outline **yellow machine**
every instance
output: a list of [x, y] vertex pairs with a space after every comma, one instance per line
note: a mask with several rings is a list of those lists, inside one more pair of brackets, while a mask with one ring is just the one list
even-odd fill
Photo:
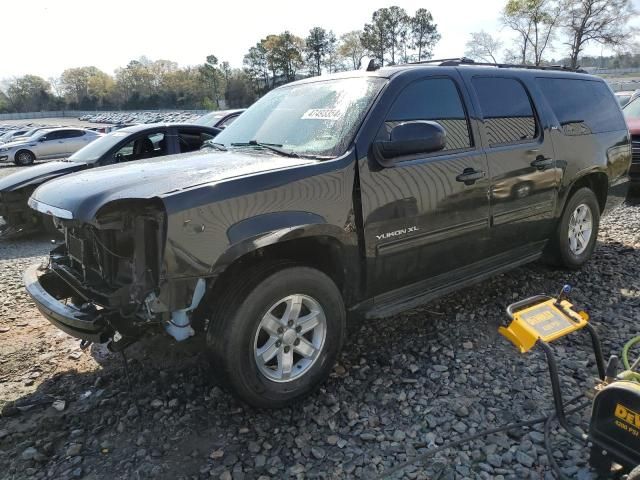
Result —
[[[595, 330], [589, 323], [589, 316], [583, 311], [576, 312], [567, 298], [572, 288], [566, 284], [557, 298], [540, 295], [511, 304], [506, 310], [512, 322], [506, 327], [500, 327], [499, 332], [519, 349], [520, 353], [526, 353], [537, 345], [541, 346], [546, 354], [550, 373], [555, 405], [555, 414], [561, 426], [580, 441], [591, 443], [590, 465], [599, 472], [599, 479], [612, 475], [612, 466], [617, 464], [628, 472], [640, 464], [640, 375], [637, 371], [640, 366], [640, 358], [631, 366], [628, 361], [628, 352], [631, 346], [640, 342], [640, 337], [628, 343], [623, 352], [623, 358], [626, 370], [618, 374], [618, 357], [612, 356], [606, 368], [599, 339]], [[566, 419], [557, 366], [550, 343], [585, 328], [590, 334], [600, 380], [595, 389], [588, 437], [570, 427]], [[555, 471], [559, 471], [551, 455], [550, 460]], [[633, 477], [640, 470], [634, 470], [629, 478]]]

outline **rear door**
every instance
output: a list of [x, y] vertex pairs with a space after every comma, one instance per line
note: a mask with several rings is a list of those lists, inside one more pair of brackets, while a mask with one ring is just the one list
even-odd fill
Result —
[[518, 249], [522, 255], [539, 249], [540, 243], [548, 238], [554, 225], [554, 213], [559, 179], [550, 132], [551, 125], [544, 124], [525, 84], [518, 78], [498, 74], [492, 75], [472, 75], [466, 71], [468, 84], [474, 93], [481, 118], [482, 136], [491, 175], [489, 194], [491, 205], [492, 242], [490, 252], [495, 255]]
[[77, 129], [79, 130], [70, 130], [66, 131], [64, 140], [65, 150], [66, 155], [72, 154], [87, 144], [88, 142], [89, 135], [86, 134], [86, 131]]
[[[486, 158], [474, 141], [462, 90], [457, 78], [439, 75], [426, 77], [411, 82], [398, 93], [378, 130], [377, 140], [389, 140], [391, 129], [400, 122], [415, 120], [426, 120], [438, 122], [446, 131], [446, 146], [442, 151], [399, 158], [389, 168], [382, 168], [372, 157], [360, 168], [360, 183], [366, 248], [375, 259], [371, 288], [373, 295], [414, 284], [410, 289], [403, 289], [399, 296], [412, 295], [411, 289], [420, 287], [426, 280], [478, 261], [483, 257], [488, 236], [489, 205], [486, 193], [489, 185]], [[478, 171], [478, 179], [464, 183], [461, 174]]]

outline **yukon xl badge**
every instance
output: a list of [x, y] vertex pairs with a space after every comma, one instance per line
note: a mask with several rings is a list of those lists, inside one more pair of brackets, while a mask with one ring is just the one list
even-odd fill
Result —
[[384, 240], [405, 235], [409, 233], [416, 232], [420, 229], [416, 226], [412, 226], [405, 228], [401, 229], [376, 235], [377, 240]]

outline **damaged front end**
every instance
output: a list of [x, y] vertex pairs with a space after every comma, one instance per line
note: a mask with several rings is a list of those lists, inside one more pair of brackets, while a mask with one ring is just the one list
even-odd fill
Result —
[[[115, 338], [118, 344], [128, 345], [150, 330], [165, 330], [180, 341], [194, 334], [190, 324], [190, 313], [198, 304], [204, 293], [204, 280], [189, 283], [190, 297], [176, 303], [177, 289], [186, 297], [185, 286], [176, 287], [166, 276], [162, 261], [165, 241], [166, 213], [160, 200], [130, 201], [113, 202], [100, 209], [91, 223], [80, 222], [71, 218], [57, 218], [65, 234], [65, 242], [51, 251], [48, 264], [44, 266], [35, 265], [24, 273], [25, 286], [43, 315], [56, 326], [69, 334], [87, 341], [103, 343]], [[64, 216], [64, 212], [50, 212]]]

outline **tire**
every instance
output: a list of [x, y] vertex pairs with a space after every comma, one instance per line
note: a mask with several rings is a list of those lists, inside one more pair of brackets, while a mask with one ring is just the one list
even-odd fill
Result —
[[[211, 300], [222, 299], [214, 310], [207, 332], [207, 344], [216, 374], [220, 375], [221, 383], [245, 403], [260, 408], [279, 408], [289, 405], [314, 391], [330, 374], [344, 339], [346, 314], [342, 296], [335, 284], [327, 275], [313, 268], [280, 262], [265, 265], [241, 273], [236, 281], [230, 284], [225, 294]], [[296, 319], [312, 319], [317, 326], [305, 333], [301, 325], [312, 326], [302, 322], [280, 323], [293, 304], [300, 304], [299, 316], [291, 315]], [[303, 349], [307, 356], [299, 354]]]
[[[592, 254], [596, 244], [600, 218], [600, 208], [596, 196], [592, 190], [586, 187], [578, 190], [569, 198], [557, 227], [552, 243], [551, 252], [553, 263], [571, 269], [578, 269], [588, 261]], [[588, 239], [586, 234], [588, 230]]]
[[35, 155], [31, 151], [27, 150], [21, 150], [16, 153], [14, 159], [14, 163], [19, 166], [25, 166], [33, 164], [35, 159]]
[[627, 479], [628, 480], [640, 480], [640, 466], [638, 466], [635, 468], [628, 474]]

